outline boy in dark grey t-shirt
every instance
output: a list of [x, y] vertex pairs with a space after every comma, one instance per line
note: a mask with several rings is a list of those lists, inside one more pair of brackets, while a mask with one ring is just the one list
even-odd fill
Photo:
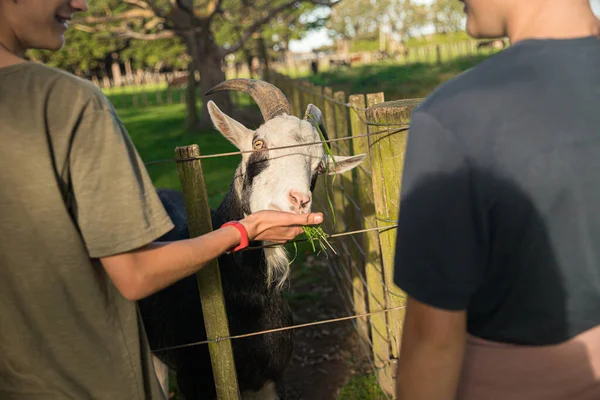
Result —
[[[514, 45], [439, 88], [413, 113], [403, 177], [394, 282], [409, 295], [398, 375], [398, 395], [400, 399], [454, 399], [457, 392], [460, 399], [600, 399], [600, 348], [595, 347], [600, 341], [600, 125], [600, 31], [586, 1], [533, 1], [529, 3], [467, 1], [469, 32], [475, 36], [494, 36], [485, 30], [501, 15], [507, 18], [505, 29]], [[511, 11], [505, 15], [491, 3], [511, 4]], [[564, 369], [552, 370], [552, 359]], [[576, 366], [577, 372], [563, 370], [570, 365]], [[503, 357], [510, 352], [510, 363]]]

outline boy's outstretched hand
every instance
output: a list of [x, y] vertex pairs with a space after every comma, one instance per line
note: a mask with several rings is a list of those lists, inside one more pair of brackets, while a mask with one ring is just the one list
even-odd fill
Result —
[[239, 221], [244, 225], [248, 233], [249, 240], [266, 241], [277, 243], [284, 243], [295, 238], [303, 232], [302, 226], [311, 225], [316, 225], [323, 222], [323, 213], [297, 214], [279, 211], [263, 210], [252, 214]]

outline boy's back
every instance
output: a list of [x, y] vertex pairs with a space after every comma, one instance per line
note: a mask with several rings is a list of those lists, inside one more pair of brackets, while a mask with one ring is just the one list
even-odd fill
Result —
[[[413, 115], [414, 136], [409, 139], [403, 184], [403, 193], [397, 252], [396, 283], [412, 297], [439, 308], [452, 310], [467, 309], [470, 340], [465, 362], [463, 389], [464, 398], [557, 399], [572, 398], [585, 399], [600, 398], [600, 215], [600, 107], [600, 41], [596, 36], [575, 39], [522, 41], [441, 87]], [[562, 353], [563, 364], [555, 369], [545, 361], [559, 358]], [[537, 348], [512, 348], [509, 352], [503, 344], [532, 346]], [[532, 386], [519, 388], [517, 382], [527, 382]], [[556, 347], [537, 347], [564, 343]]]

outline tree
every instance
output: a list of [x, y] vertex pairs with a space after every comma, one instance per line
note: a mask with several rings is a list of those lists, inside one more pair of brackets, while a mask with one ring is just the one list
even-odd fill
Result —
[[433, 0], [428, 4], [421, 1], [409, 0], [355, 0], [350, 4], [346, 3], [343, 9], [337, 8], [333, 11], [327, 25], [332, 37], [346, 40], [367, 39], [376, 40], [379, 29], [388, 29], [404, 43], [417, 34], [426, 27], [432, 24], [438, 34], [458, 31], [463, 29], [464, 19], [463, 5], [457, 0]]
[[434, 25], [436, 33], [441, 33], [443, 34], [463, 30], [464, 18], [463, 4], [456, 0], [434, 0], [429, 9], [431, 21]]
[[429, 23], [429, 12], [427, 4], [417, 4], [410, 0], [390, 0], [389, 5], [389, 21], [392, 31], [398, 35], [401, 42], [405, 43]]
[[424, 4], [418, 4], [410, 0], [356, 0], [349, 4], [345, 4], [343, 9], [337, 8], [333, 11], [326, 26], [330, 31], [330, 36], [338, 39], [349, 40], [365, 39], [376, 40], [381, 29], [388, 29], [399, 37], [401, 42], [406, 42], [417, 31], [425, 26], [429, 20], [428, 6]]
[[[89, 10], [88, 15], [78, 19], [76, 26], [80, 29], [107, 31], [119, 38], [143, 40], [158, 40], [178, 37], [185, 45], [191, 59], [190, 72], [200, 71], [200, 87], [203, 99], [202, 119], [194, 118], [196, 107], [195, 91], [190, 92], [188, 107], [188, 120], [192, 128], [202, 123], [209, 124], [209, 119], [205, 94], [213, 86], [225, 80], [223, 62], [226, 56], [241, 50], [255, 32], [277, 17], [296, 12], [303, 2], [313, 5], [333, 6], [338, 3], [326, 0], [140, 0], [104, 0], [96, 2], [94, 8]], [[226, 92], [221, 92], [211, 96], [224, 112], [231, 113], [233, 109], [230, 94]], [[227, 35], [221, 34], [229, 30]]]
[[107, 56], [112, 53], [121, 51], [127, 45], [125, 41], [116, 38], [112, 38], [106, 35], [96, 34], [79, 30], [69, 30], [66, 34], [66, 41], [70, 44], [59, 51], [54, 52], [39, 50], [30, 50], [27, 54], [28, 58], [34, 60], [80, 75], [86, 75], [91, 71], [102, 67], [106, 60]]
[[354, 0], [351, 2], [345, 3], [343, 8], [334, 8], [326, 25], [330, 31], [330, 35], [339, 39], [356, 39], [360, 38], [377, 37], [379, 25], [382, 17], [386, 14], [389, 2], [388, 0]]

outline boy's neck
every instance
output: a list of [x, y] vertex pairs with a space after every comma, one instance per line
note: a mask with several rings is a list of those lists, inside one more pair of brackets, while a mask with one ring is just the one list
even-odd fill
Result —
[[571, 0], [567, 1], [556, 0], [543, 2], [523, 2], [521, 7], [516, 8], [507, 21], [508, 36], [512, 44], [527, 39], [570, 39], [596, 36], [600, 37], [600, 20], [594, 14], [587, 0]]
[[11, 51], [0, 41], [0, 68], [27, 62], [24, 58], [16, 54]]

